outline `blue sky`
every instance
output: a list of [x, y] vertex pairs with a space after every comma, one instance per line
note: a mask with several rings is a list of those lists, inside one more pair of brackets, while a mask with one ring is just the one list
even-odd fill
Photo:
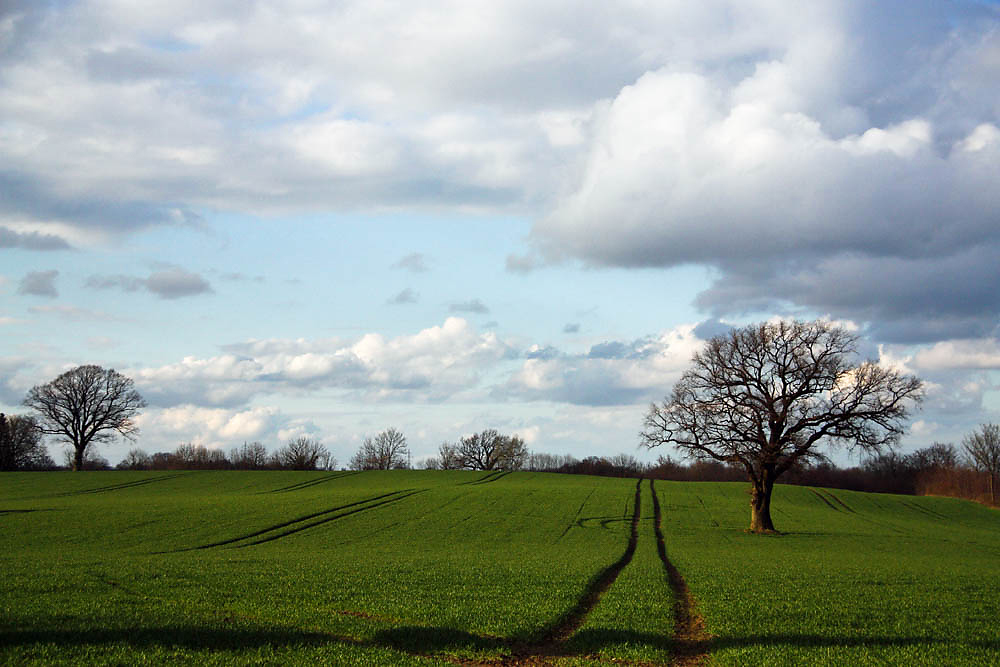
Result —
[[[489, 426], [522, 434], [535, 450], [576, 455], [637, 453], [636, 436], [647, 404], [664, 396], [704, 339], [732, 325], [776, 317], [829, 317], [859, 331], [864, 354], [927, 379], [928, 398], [903, 446], [908, 450], [937, 440], [956, 442], [980, 423], [998, 420], [1000, 229], [1000, 16], [994, 3], [824, 1], [790, 15], [779, 2], [606, 3], [588, 13], [562, 2], [459, 3], [183, 2], [143, 4], [109, 0], [60, 3], [13, 2], [0, 13], [0, 409], [16, 413], [26, 390], [79, 363], [100, 363], [132, 376], [148, 400], [137, 445], [156, 452], [190, 441], [227, 449], [253, 439], [275, 448], [294, 435], [319, 437], [345, 462], [364, 436], [393, 425], [408, 435], [416, 457], [432, 454], [440, 443]], [[101, 452], [114, 463], [131, 445], [115, 442]]]

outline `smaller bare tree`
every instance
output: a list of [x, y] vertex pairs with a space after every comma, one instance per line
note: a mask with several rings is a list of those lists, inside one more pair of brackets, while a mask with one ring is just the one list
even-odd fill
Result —
[[87, 450], [82, 462], [76, 461], [75, 453], [73, 449], [66, 449], [63, 453], [63, 467], [72, 470], [85, 470], [90, 471], [111, 469], [110, 462], [96, 450], [98, 449], [91, 446]]
[[336, 464], [335, 460], [331, 463], [331, 455], [327, 448], [317, 440], [306, 437], [299, 437], [290, 441], [286, 445], [275, 452], [274, 459], [280, 468], [296, 470], [311, 470], [333, 468]]
[[463, 468], [462, 458], [458, 446], [445, 442], [440, 445], [438, 457], [440, 469], [445, 470], [455, 470]]
[[230, 461], [233, 467], [237, 469], [252, 470], [259, 470], [264, 469], [267, 465], [268, 457], [267, 448], [261, 443], [256, 441], [251, 443], [245, 443], [239, 447], [235, 447], [231, 450], [230, 457]]
[[36, 421], [30, 417], [13, 415], [9, 416], [0, 413], [0, 470], [4, 471], [37, 469], [55, 467], [43, 443], [41, 431]]
[[125, 470], [149, 470], [152, 466], [152, 457], [146, 452], [139, 448], [132, 448], [116, 467]]
[[114, 439], [116, 434], [132, 440], [139, 431], [133, 419], [146, 404], [134, 387], [133, 381], [112, 369], [105, 369], [95, 365], [83, 365], [63, 373], [49, 383], [32, 387], [24, 401], [24, 405], [35, 410], [43, 433], [61, 436], [73, 447], [72, 466], [74, 470], [82, 470], [88, 447], [93, 443]]
[[977, 430], [967, 436], [963, 439], [963, 449], [972, 467], [989, 475], [990, 504], [996, 505], [996, 482], [1000, 472], [1000, 426], [993, 424], [984, 424]]
[[395, 428], [389, 428], [372, 437], [366, 437], [350, 462], [349, 467], [355, 470], [377, 470], [404, 469], [409, 467], [409, 451], [405, 436]]

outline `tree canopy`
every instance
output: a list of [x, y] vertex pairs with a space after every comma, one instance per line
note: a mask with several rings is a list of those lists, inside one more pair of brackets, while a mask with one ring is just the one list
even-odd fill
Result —
[[903, 433], [911, 408], [922, 399], [922, 381], [871, 361], [856, 362], [858, 337], [842, 327], [824, 321], [802, 322], [778, 321], [747, 326], [711, 339], [692, 359], [692, 365], [676, 383], [669, 398], [649, 408], [640, 437], [645, 447], [672, 445], [687, 456], [698, 459], [711, 459], [743, 467], [751, 483], [751, 531], [774, 531], [770, 510], [771, 493], [775, 480], [799, 461], [823, 458], [819, 444], [837, 442], [872, 453], [895, 444]]
[[49, 383], [32, 387], [24, 400], [24, 405], [35, 410], [41, 432], [61, 436], [74, 447], [73, 470], [83, 470], [87, 451], [90, 444], [111, 439], [119, 435], [131, 440], [139, 431], [133, 419], [147, 403], [135, 389], [132, 380], [114, 370], [94, 365], [82, 365], [63, 373]]

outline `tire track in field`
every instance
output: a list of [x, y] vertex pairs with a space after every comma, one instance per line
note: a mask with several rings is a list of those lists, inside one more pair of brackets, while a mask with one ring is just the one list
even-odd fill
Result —
[[947, 520], [949, 517], [936, 511], [926, 508], [920, 506], [915, 502], [903, 500], [901, 504], [906, 507], [938, 520]]
[[101, 493], [132, 488], [183, 476], [190, 473], [178, 473], [127, 482], [88, 489], [56, 494], [50, 497], [64, 497], [80, 495]]
[[[820, 491], [809, 487], [811, 492], [814, 494], [828, 506], [835, 511], [840, 512], [846, 511], [854, 515], [854, 517], [863, 522], [880, 528], [889, 530], [902, 535], [907, 535], [912, 534], [908, 531], [904, 530], [889, 522], [877, 520], [858, 512], [849, 506], [832, 493], [826, 490]], [[844, 508], [843, 510], [833, 503], [838, 504]]]
[[354, 509], [331, 516], [326, 517], [317, 521], [304, 525], [299, 525], [277, 534], [272, 535], [244, 544], [239, 545], [235, 548], [243, 548], [277, 540], [299, 532], [300, 532], [358, 513], [376, 508], [381, 506], [395, 503], [414, 495], [424, 492], [426, 490], [413, 490], [379, 502]]
[[556, 542], [560, 541], [574, 525], [580, 525], [581, 521], [578, 520], [586, 504], [597, 489], [595, 485], [586, 497], [581, 503], [572, 520], [556, 540]]
[[682, 575], [668, 558], [664, 536], [662, 530], [662, 514], [654, 483], [650, 478], [649, 485], [653, 500], [654, 518], [654, 531], [656, 538], [658, 554], [664, 566], [671, 589], [674, 595], [674, 645], [672, 665], [685, 666], [701, 665], [708, 658], [708, 642], [710, 638], [704, 627], [704, 620], [697, 611], [695, 601]]
[[285, 487], [279, 488], [264, 493], [279, 493], [295, 491], [299, 490], [337, 479], [358, 474], [359, 470], [352, 472], [339, 472], [316, 479], [298, 483]]
[[580, 627], [606, 591], [610, 588], [621, 572], [632, 561], [638, 542], [638, 529], [641, 516], [641, 478], [637, 483], [635, 492], [630, 537], [624, 553], [619, 559], [597, 574], [590, 582], [576, 605], [565, 613], [543, 633], [539, 642], [515, 652], [515, 660], [513, 664], [532, 664], [532, 660], [541, 657], [555, 657], [561, 654], [560, 648]]
[[[639, 525], [641, 518], [641, 478], [636, 485], [631, 523], [631, 533], [624, 553], [616, 562], [604, 569], [592, 578], [576, 605], [561, 616], [546, 629], [541, 631], [537, 640], [529, 643], [518, 643], [504, 638], [477, 634], [462, 635], [467, 639], [487, 650], [508, 650], [510, 654], [493, 657], [468, 658], [451, 655], [433, 648], [408, 645], [412, 641], [406, 634], [416, 628], [402, 628], [385, 631], [373, 641], [330, 635], [333, 641], [391, 649], [413, 656], [450, 664], [481, 667], [501, 665], [506, 666], [533, 666], [552, 665], [563, 659], [583, 658], [589, 663], [648, 666], [648, 662], [581, 654], [569, 649], [566, 645], [622, 571], [631, 561], [637, 548]], [[377, 617], [362, 611], [336, 611], [340, 614], [391, 622], [397, 620]], [[426, 490], [425, 488], [396, 498], [391, 498], [379, 504], [387, 504]], [[674, 662], [679, 665], [692, 665], [696, 662]], [[355, 511], [364, 511], [369, 506]], [[433, 635], [436, 628], [430, 628]], [[395, 630], [406, 631], [401, 634]]]
[[477, 485], [495, 482], [508, 475], [511, 474], [511, 471], [496, 471], [479, 480], [465, 483], [467, 485]]
[[816, 489], [810, 488], [810, 491], [820, 500], [827, 506], [834, 511], [841, 512], [841, 510], [837, 507], [828, 499]]
[[476, 480], [461, 483], [460, 485], [472, 485], [482, 483], [490, 480], [490, 478], [494, 477], [503, 471], [491, 471], [484, 476]]
[[[391, 500], [396, 496], [406, 493], [406, 497], [417, 492], [411, 489], [400, 491], [395, 491], [301, 516], [290, 520], [269, 526], [247, 534], [198, 546], [155, 553], [173, 553], [214, 548], [230, 545], [248, 540], [289, 527], [296, 527], [304, 525], [303, 523], [319, 517], [325, 517], [322, 522], [381, 505], [386, 503], [377, 501], [387, 499]], [[348, 512], [331, 517], [326, 516], [344, 510], [350, 510]], [[317, 522], [306, 526], [318, 525]], [[350, 509], [365, 506], [358, 509]]]
[[827, 490], [822, 491], [826, 496], [830, 498], [850, 513], [857, 514], [857, 512], [849, 506], [839, 497], [833, 493]]

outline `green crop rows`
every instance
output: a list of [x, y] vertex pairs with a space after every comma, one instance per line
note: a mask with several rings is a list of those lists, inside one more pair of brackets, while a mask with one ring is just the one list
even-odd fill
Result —
[[[407, 471], [354, 473], [220, 472], [8, 473], [0, 477], [0, 661], [9, 664], [436, 664], [510, 662], [654, 664], [669, 663], [675, 652], [675, 594], [657, 547], [655, 506], [649, 481], [526, 473]], [[706, 661], [724, 664], [987, 664], [1000, 662], [1000, 515], [964, 501], [781, 487], [775, 491], [775, 521], [786, 534], [770, 537], [748, 535], [745, 485], [656, 482], [667, 558], [685, 579], [710, 636], [695, 646]]]

